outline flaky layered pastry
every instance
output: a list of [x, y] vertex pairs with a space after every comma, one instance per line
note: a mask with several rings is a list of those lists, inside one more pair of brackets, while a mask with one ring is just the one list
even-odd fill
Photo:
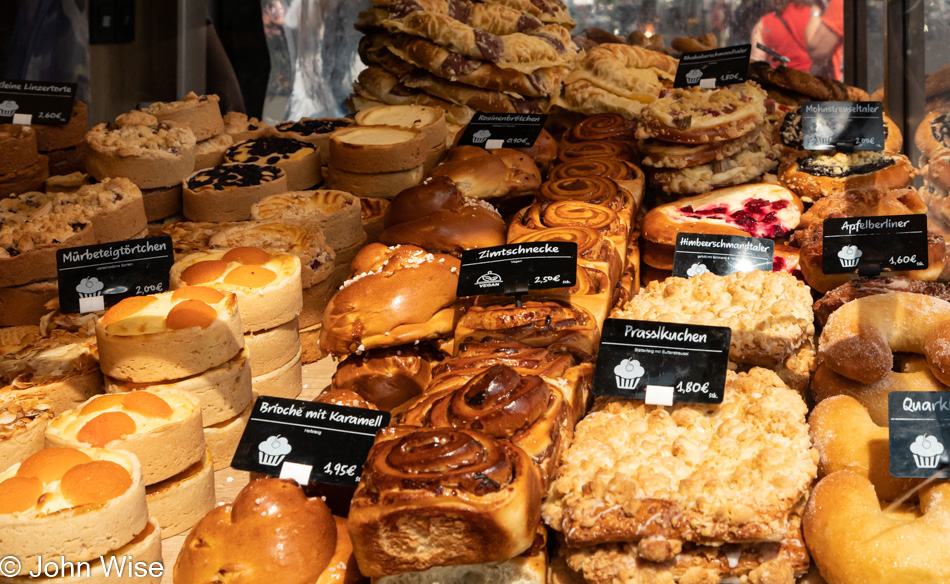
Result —
[[781, 541], [793, 534], [792, 514], [801, 502], [817, 472], [817, 452], [812, 448], [805, 419], [806, 405], [798, 393], [787, 387], [773, 372], [756, 367], [748, 373], [728, 373], [723, 404], [710, 406], [685, 403], [666, 409], [626, 400], [603, 400], [576, 428], [574, 441], [566, 453], [544, 505], [543, 516], [548, 525], [561, 532], [569, 545], [577, 546], [616, 542], [638, 542], [638, 554], [652, 561], [667, 561], [681, 551], [684, 542], [706, 544]]

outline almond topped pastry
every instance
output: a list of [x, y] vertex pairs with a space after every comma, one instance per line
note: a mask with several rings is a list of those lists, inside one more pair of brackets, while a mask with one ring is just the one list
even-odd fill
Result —
[[228, 361], [244, 347], [244, 341], [237, 300], [233, 293], [200, 286], [187, 286], [170, 292], [126, 298], [108, 310], [96, 324], [96, 331], [102, 371], [108, 376], [133, 382], [158, 382], [195, 375]]
[[299, 258], [294, 255], [269, 252], [256, 247], [247, 246], [228, 249], [209, 250], [188, 255], [176, 262], [171, 270], [170, 279], [173, 289], [185, 286], [205, 286], [234, 293], [237, 299], [245, 332], [253, 332], [273, 328], [294, 319], [302, 309], [301, 267]]
[[201, 459], [204, 449], [200, 407], [198, 401], [188, 392], [166, 388], [161, 390], [144, 389], [131, 392], [101, 395], [89, 400], [79, 408], [58, 414], [46, 429], [46, 439], [53, 446], [69, 447], [92, 446], [128, 451], [136, 455], [142, 463], [143, 481], [148, 485], [164, 480], [180, 472]]
[[3, 551], [18, 558], [26, 570], [37, 563], [38, 556], [63, 557], [65, 561], [86, 561], [106, 554], [127, 544], [146, 527], [148, 516], [140, 466], [137, 458], [130, 453], [97, 448], [49, 448], [38, 452], [0, 473], [0, 539], [3, 543]]
[[44, 444], [43, 432], [53, 413], [50, 402], [42, 392], [29, 389], [21, 390], [10, 386], [0, 388], [0, 466], [7, 466], [20, 461], [43, 448]]

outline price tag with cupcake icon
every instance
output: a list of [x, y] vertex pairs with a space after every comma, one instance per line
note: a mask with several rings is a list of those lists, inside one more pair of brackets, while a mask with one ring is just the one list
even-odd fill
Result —
[[614, 319], [607, 319], [604, 324], [596, 365], [593, 390], [596, 395], [644, 400], [648, 404], [669, 406], [676, 402], [721, 403], [723, 399], [731, 337], [731, 328], [660, 322]]
[[0, 80], [0, 124], [10, 123], [25, 125], [62, 125], [68, 123], [72, 114], [77, 85], [70, 83], [60, 83], [25, 80]]
[[457, 146], [475, 146], [489, 150], [500, 148], [529, 148], [533, 146], [545, 124], [547, 118], [547, 114], [517, 113], [489, 113], [477, 112], [463, 131], [457, 142]]
[[950, 473], [950, 394], [943, 392], [908, 392], [894, 391], [888, 395], [890, 474], [895, 477], [949, 479]]
[[852, 217], [825, 219], [822, 229], [822, 269], [825, 274], [857, 273], [864, 276], [875, 276], [883, 272], [927, 269], [929, 265], [927, 217], [923, 214], [867, 217]]

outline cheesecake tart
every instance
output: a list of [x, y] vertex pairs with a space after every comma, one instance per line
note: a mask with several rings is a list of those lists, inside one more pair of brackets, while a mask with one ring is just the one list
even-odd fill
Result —
[[425, 162], [426, 142], [424, 133], [418, 129], [379, 125], [375, 126], [357, 126], [338, 130], [331, 135], [329, 149], [329, 167], [349, 173], [367, 174], [390, 173], [404, 171], [420, 166]]
[[309, 143], [318, 148], [321, 166], [327, 165], [329, 158], [329, 138], [331, 133], [339, 129], [348, 127], [353, 125], [354, 121], [346, 118], [334, 118], [330, 117], [310, 118], [305, 118], [295, 121], [286, 121], [278, 123], [273, 127], [273, 131], [279, 136], [290, 138]]

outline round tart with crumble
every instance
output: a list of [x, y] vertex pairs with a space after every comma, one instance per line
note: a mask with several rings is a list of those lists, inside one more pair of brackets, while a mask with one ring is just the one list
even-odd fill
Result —
[[641, 111], [641, 124], [637, 131], [637, 139], [656, 139], [674, 143], [698, 144], [736, 139], [752, 131], [763, 122], [766, 114], [765, 100], [767, 94], [752, 81], [714, 90], [707, 90], [696, 87], [668, 91]]

